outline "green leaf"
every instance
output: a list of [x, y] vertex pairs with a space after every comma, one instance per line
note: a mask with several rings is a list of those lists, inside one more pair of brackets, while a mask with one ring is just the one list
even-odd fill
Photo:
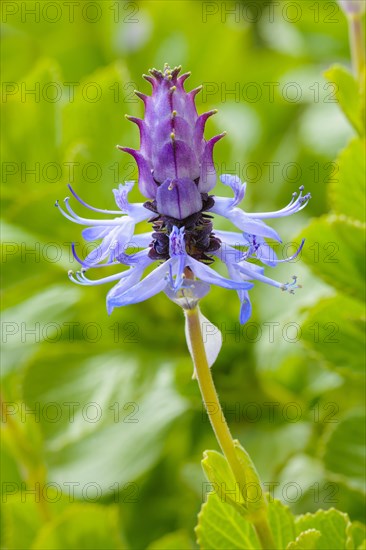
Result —
[[281, 549], [286, 548], [287, 544], [295, 538], [295, 528], [294, 517], [289, 508], [276, 499], [272, 499], [269, 503], [268, 508], [268, 517], [269, 523], [273, 536], [277, 548]]
[[210, 493], [206, 502], [202, 507], [198, 517], [199, 521], [195, 530], [199, 546], [201, 550], [215, 549], [216, 550], [226, 550], [229, 548], [232, 550], [257, 550], [260, 546], [257, 536], [252, 525], [232, 506], [222, 501], [216, 493]]
[[326, 282], [344, 293], [363, 299], [364, 292], [365, 266], [363, 259], [365, 247], [365, 233], [363, 224], [343, 216], [330, 215], [311, 220], [309, 226], [302, 231], [302, 236], [306, 241], [302, 254], [302, 258], [310, 267], [319, 276]]
[[366, 526], [358, 521], [355, 521], [348, 525], [346, 532], [347, 536], [346, 546], [347, 550], [358, 550], [366, 546]]
[[321, 535], [319, 531], [315, 529], [309, 529], [303, 532], [297, 537], [295, 541], [289, 543], [285, 550], [317, 550], [317, 542]]
[[204, 457], [201, 463], [207, 478], [211, 482], [213, 491], [217, 492], [223, 502], [228, 502], [238, 509], [238, 512], [242, 514], [244, 512], [245, 502], [243, 495], [228, 463], [225, 457], [220, 453], [216, 451], [211, 451], [209, 450], [204, 452]]
[[364, 368], [360, 359], [364, 352], [365, 343], [364, 310], [362, 303], [346, 296], [340, 294], [334, 297], [324, 299], [319, 302], [309, 311], [308, 316], [303, 323], [301, 328], [303, 341], [312, 351], [318, 359], [322, 360], [327, 367], [344, 375], [364, 375]]
[[[24, 384], [25, 399], [28, 406], [38, 410], [39, 425], [44, 435], [50, 479], [65, 488], [67, 480], [78, 480], [75, 494], [82, 495], [84, 486], [91, 482], [95, 482], [102, 492], [121, 490], [153, 466], [160, 456], [165, 436], [175, 419], [181, 415], [186, 407], [186, 403], [175, 391], [173, 383], [173, 365], [163, 365], [156, 374], [151, 365], [139, 367], [135, 361], [122, 355], [105, 355], [82, 362], [78, 359], [64, 361], [51, 368], [48, 359], [32, 365], [27, 372]], [[130, 497], [135, 503], [139, 498], [139, 487], [134, 483], [129, 485]]]
[[315, 546], [316, 550], [343, 550], [346, 546], [346, 529], [349, 523], [349, 519], [347, 515], [333, 508], [326, 510], [319, 510], [313, 514], [307, 514], [297, 517], [295, 522], [297, 533], [299, 534], [310, 529], [319, 531], [321, 535], [317, 540]]
[[325, 436], [323, 458], [325, 467], [334, 478], [342, 481], [351, 487], [358, 490], [364, 491], [365, 489], [366, 435], [366, 416], [362, 413], [358, 413], [349, 416], [333, 426]]
[[358, 84], [354, 76], [344, 67], [340, 65], [334, 65], [324, 72], [326, 77], [330, 82], [335, 84], [337, 88], [335, 94], [338, 101], [344, 113], [354, 128], [360, 135], [364, 134], [365, 129], [362, 111], [362, 99], [359, 90]]
[[[254, 531], [250, 520], [250, 516], [243, 515], [243, 509], [238, 506], [233, 505], [232, 499], [229, 500], [225, 492], [214, 487], [215, 492], [209, 493], [207, 502], [203, 505], [196, 530], [199, 543], [202, 536], [202, 541], [206, 541], [206, 545], [201, 548], [216, 548], [216, 546], [209, 546], [208, 543], [215, 535], [215, 530], [234, 534], [238, 528], [241, 534], [237, 541], [244, 540], [249, 536], [250, 544], [252, 540], [251, 535]], [[285, 546], [296, 537], [294, 518], [289, 508], [277, 500], [271, 499], [268, 504], [267, 511], [269, 524], [277, 548], [281, 549], [287, 547]], [[211, 457], [211, 462], [210, 466], [217, 466], [219, 471], [223, 465]], [[221, 514], [223, 519], [221, 523], [214, 530], [213, 526], [217, 523], [216, 518], [216, 514]], [[230, 514], [226, 509], [231, 505], [234, 512], [233, 517], [227, 515]], [[229, 536], [227, 542], [227, 548], [240, 548], [240, 546], [229, 546]], [[221, 506], [224, 506], [226, 511], [226, 515], [222, 514]], [[236, 529], [231, 526], [234, 518]], [[244, 546], [244, 542], [242, 548], [252, 548], [252, 546]], [[217, 548], [223, 548], [226, 546], [221, 546]], [[239, 519], [236, 514], [242, 517]], [[217, 498], [212, 498], [214, 494]], [[215, 478], [219, 479], [220, 475]]]
[[365, 140], [360, 138], [354, 138], [339, 155], [336, 162], [339, 168], [338, 172], [330, 182], [329, 191], [330, 202], [333, 208], [337, 213], [346, 215], [351, 218], [364, 222], [366, 209], [366, 191], [365, 187], [366, 183], [365, 172], [366, 174], [365, 157]]
[[187, 533], [183, 531], [177, 531], [179, 532], [170, 533], [155, 541], [148, 546], [146, 550], [193, 550], [193, 545], [191, 540]]
[[205, 451], [202, 463], [203, 468], [208, 479], [213, 485], [213, 489], [218, 493], [222, 501], [230, 503], [241, 513], [249, 513], [265, 506], [263, 492], [257, 471], [250, 457], [237, 440], [234, 441], [237, 456], [242, 468], [242, 477], [246, 486], [241, 487], [239, 482], [235, 477], [225, 457], [221, 454], [215, 451]]
[[246, 487], [245, 495], [246, 499], [246, 507], [251, 512], [265, 507], [265, 498], [258, 473], [252, 460], [247, 452], [240, 444], [239, 440], [234, 440], [236, 454], [245, 473]]
[[62, 550], [66, 549], [95, 550], [121, 550], [127, 548], [126, 544], [122, 541], [118, 521], [118, 512], [117, 507], [108, 506], [101, 506], [89, 503], [87, 505], [79, 504], [72, 505], [54, 520], [43, 527], [31, 547], [32, 550]]

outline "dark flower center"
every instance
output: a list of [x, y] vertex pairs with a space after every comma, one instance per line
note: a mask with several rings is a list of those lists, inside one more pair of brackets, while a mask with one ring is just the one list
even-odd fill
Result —
[[145, 202], [144, 207], [152, 211], [156, 215], [149, 219], [153, 226], [152, 241], [150, 244], [149, 258], [156, 260], [168, 260], [170, 256], [169, 253], [169, 236], [174, 226], [180, 228], [185, 226], [185, 241], [187, 254], [197, 260], [208, 264], [213, 263], [213, 259], [209, 254], [219, 249], [221, 245], [221, 241], [213, 234], [212, 216], [206, 212], [210, 210], [214, 205], [214, 198], [205, 193], [201, 194], [203, 207], [199, 211], [182, 220], [176, 219], [159, 213], [157, 209], [155, 200]]

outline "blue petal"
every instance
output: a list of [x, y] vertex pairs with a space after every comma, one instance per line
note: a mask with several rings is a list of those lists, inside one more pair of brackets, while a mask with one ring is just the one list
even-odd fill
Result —
[[233, 199], [231, 198], [214, 196], [214, 200], [215, 202], [214, 206], [210, 209], [210, 212], [213, 212], [225, 217], [226, 217], [227, 214], [229, 210], [233, 208]]
[[186, 261], [186, 265], [188, 265], [192, 270], [195, 276], [204, 281], [208, 283], [220, 286], [224, 288], [233, 289], [249, 289], [253, 287], [253, 284], [251, 283], [240, 281], [234, 281], [226, 278], [220, 275], [210, 267], [188, 256]]
[[277, 256], [275, 252], [266, 242], [262, 242], [256, 251], [256, 256], [262, 263], [271, 267], [275, 267], [277, 264]]
[[[244, 232], [276, 240], [276, 241], [281, 242], [281, 238], [277, 232], [273, 229], [260, 220], [256, 219], [252, 219], [247, 216], [240, 208], [234, 208], [228, 212], [226, 216], [231, 222]], [[214, 211], [214, 208], [211, 210]]]
[[142, 280], [138, 282], [137, 281], [141, 276], [141, 270], [136, 269], [137, 273], [133, 279], [126, 278], [113, 288], [107, 295], [107, 305], [108, 313], [111, 313], [114, 307], [118, 307], [138, 303], [144, 301], [163, 290], [167, 285], [166, 277], [168, 270], [168, 261], [159, 266]]
[[97, 264], [107, 257], [112, 261], [125, 251], [127, 243], [129, 242], [132, 237], [135, 225], [132, 219], [126, 217], [126, 223], [121, 227], [114, 227], [106, 236], [98, 247], [91, 251], [85, 259], [85, 264]]
[[273, 267], [277, 265], [278, 261], [277, 256], [273, 249], [267, 244], [263, 238], [256, 235], [246, 234], [247, 238], [250, 244], [250, 245], [246, 254], [246, 258], [249, 258], [254, 255], [264, 264]]
[[135, 222], [143, 221], [144, 220], [151, 216], [151, 212], [144, 207], [142, 203], [131, 204], [128, 199], [128, 195], [134, 185], [135, 181], [128, 181], [123, 184], [119, 184], [118, 189], [113, 189], [116, 204], [121, 210], [125, 214], [127, 214], [135, 220]]
[[151, 217], [151, 211], [145, 208], [143, 204], [144, 203], [134, 203], [129, 205], [129, 217], [133, 219], [136, 223], [146, 220]]
[[[170, 263], [170, 283], [171, 287], [175, 292], [179, 290], [183, 283], [183, 275], [186, 264], [187, 253], [185, 243], [185, 228], [184, 226], [179, 229], [174, 225], [169, 237], [169, 253], [171, 258]], [[174, 281], [173, 278], [174, 274], [176, 277]]]
[[244, 199], [246, 188], [246, 183], [242, 183], [239, 177], [235, 175], [228, 174], [224, 174], [220, 176], [221, 182], [225, 185], [230, 186], [234, 193], [234, 200], [231, 201], [233, 207], [238, 204]]
[[273, 239], [282, 242], [280, 237], [274, 229], [268, 226], [262, 221], [249, 216], [241, 209], [233, 206], [233, 200], [221, 197], [215, 197], [215, 204], [209, 211], [225, 217], [245, 233], [256, 235]]
[[128, 181], [123, 184], [119, 184], [118, 189], [113, 189], [116, 204], [120, 209], [122, 213], [127, 214], [129, 213], [130, 204], [128, 200], [128, 195], [134, 185], [135, 181]]
[[150, 264], [154, 261], [150, 259], [148, 255], [150, 251], [150, 247], [132, 254], [128, 254], [124, 253], [120, 254], [117, 258], [118, 262], [126, 265], [135, 266], [139, 268], [144, 269]]
[[90, 279], [85, 275], [85, 271], [82, 270], [75, 273], [75, 274], [71, 271], [69, 271], [69, 279], [73, 282], [80, 285], [89, 286], [96, 286], [104, 284], [118, 280], [120, 280], [131, 275], [132, 267], [130, 269], [110, 276], [104, 277], [100, 279]]
[[118, 254], [118, 239], [117, 241], [118, 233], [114, 230], [110, 232], [103, 240], [101, 244], [94, 249], [88, 254], [84, 260], [84, 264], [92, 266], [99, 263], [106, 258], [109, 257], [112, 262]]
[[186, 256], [185, 235], [185, 228], [184, 226], [179, 229], [175, 226], [173, 226], [172, 230], [169, 236], [169, 253], [171, 257], [179, 256], [183, 255]]
[[181, 255], [174, 260], [174, 268], [173, 272], [176, 276], [174, 283], [172, 285], [172, 289], [177, 292], [181, 287], [184, 281], [184, 275], [183, 277], [184, 270], [186, 266], [186, 255]]
[[246, 296], [242, 302], [240, 310], [240, 315], [239, 319], [241, 324], [245, 324], [250, 318], [252, 314], [252, 306], [247, 292], [245, 292]]
[[[250, 301], [248, 291], [244, 290], [239, 290], [237, 291], [241, 305], [240, 314], [240, 323], [242, 324], [246, 323], [249, 319], [251, 315], [252, 310]], [[230, 262], [226, 265], [230, 276], [233, 280], [238, 281], [247, 280], [247, 277], [239, 271], [238, 266], [234, 263]]]
[[238, 265], [239, 271], [249, 279], [255, 279], [268, 284], [282, 289], [282, 290], [286, 290], [286, 285], [270, 278], [262, 274], [263, 269], [259, 270], [254, 268], [259, 267], [242, 260]]
[[56, 201], [55, 205], [59, 210], [63, 216], [77, 224], [89, 226], [105, 226], [109, 227], [116, 226], [120, 226], [123, 222], [123, 218], [121, 217], [110, 220], [96, 220], [82, 217], [76, 214], [76, 213], [72, 208], [69, 203], [69, 197], [64, 198], [64, 204], [68, 212], [62, 209], [58, 201]]
[[[238, 265], [230, 257], [230, 261], [227, 262], [226, 265], [228, 272], [230, 278], [235, 281], [240, 282], [244, 280], [248, 280], [245, 276], [241, 274], [238, 268]], [[237, 290], [240, 302], [242, 302], [245, 298], [245, 296], [246, 290], [241, 289]]]
[[300, 192], [297, 196], [297, 192], [293, 193], [292, 199], [288, 205], [280, 210], [272, 212], [250, 213], [246, 214], [250, 217], [261, 219], [281, 217], [291, 215], [305, 208], [311, 197], [310, 193], [303, 195], [304, 187], [300, 186]]
[[114, 227], [114, 226], [109, 227], [103, 226], [98, 226], [94, 227], [90, 227], [86, 229], [83, 230], [82, 233], [83, 238], [87, 241], [93, 241], [101, 239], [105, 237]]
[[250, 243], [243, 233], [241, 233], [230, 231], [218, 230], [214, 229], [214, 233], [224, 244], [232, 246], [249, 246]]
[[152, 233], [150, 232], [145, 232], [147, 233], [137, 234], [133, 235], [128, 243], [126, 244], [126, 248], [132, 248], [136, 249], [145, 248], [149, 246], [153, 239], [152, 237]]

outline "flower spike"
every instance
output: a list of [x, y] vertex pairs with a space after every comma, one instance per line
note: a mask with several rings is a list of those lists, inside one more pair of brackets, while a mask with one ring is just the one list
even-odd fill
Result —
[[[193, 307], [209, 291], [210, 285], [236, 290], [240, 301], [240, 323], [246, 323], [250, 317], [252, 310], [249, 293], [254, 281], [265, 283], [292, 294], [300, 287], [294, 275], [292, 282], [281, 283], [264, 274], [264, 266], [274, 267], [279, 263], [294, 261], [299, 256], [304, 245], [304, 240], [291, 257], [279, 260], [266, 239], [282, 242], [278, 233], [263, 221], [269, 218], [284, 217], [301, 211], [311, 198], [302, 185], [283, 209], [272, 212], [248, 213], [239, 206], [245, 198], [246, 186], [236, 175], [223, 174], [220, 179], [234, 193], [231, 198], [208, 194], [216, 187], [216, 170], [213, 158], [214, 145], [225, 136], [225, 132], [206, 140], [204, 134], [207, 120], [218, 111], [214, 110], [198, 115], [194, 99], [202, 89], [202, 85], [186, 93], [184, 85], [191, 73], [180, 74], [181, 67], [170, 68], [166, 63], [162, 71], [154, 68], [142, 77], [150, 83], [152, 91], [150, 96], [138, 91], [134, 92], [145, 104], [144, 118], [126, 115], [127, 119], [138, 126], [140, 134], [140, 148], [136, 149], [118, 145], [118, 149], [131, 155], [138, 165], [138, 188], [147, 200], [143, 203], [131, 203], [128, 197], [134, 186], [134, 181], [128, 181], [113, 190], [117, 210], [107, 210], [95, 207], [82, 200], [72, 187], [68, 186], [72, 196], [81, 206], [105, 216], [101, 220], [82, 217], [75, 212], [67, 196], [62, 208], [57, 200], [55, 205], [64, 217], [86, 227], [81, 234], [87, 242], [100, 242], [84, 259], [80, 258], [73, 243], [71, 252], [81, 266], [81, 270], [67, 274], [71, 281], [82, 286], [116, 283], [107, 294], [107, 309], [110, 314], [114, 308], [143, 301], [162, 291], [172, 300], [186, 309]], [[95, 268], [109, 269], [118, 265], [124, 267], [123, 271], [95, 279], [87, 278], [86, 273]], [[214, 230], [214, 215], [222, 216], [233, 224], [239, 231]], [[213, 266], [215, 260], [221, 260], [227, 268], [228, 278], [216, 272]], [[150, 231], [135, 233], [136, 225], [141, 222], [150, 223]], [[155, 268], [144, 277], [145, 270], [154, 264]]]

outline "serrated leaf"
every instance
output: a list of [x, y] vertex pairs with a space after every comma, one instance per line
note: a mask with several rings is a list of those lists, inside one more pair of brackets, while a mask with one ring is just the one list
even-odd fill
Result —
[[227, 460], [223, 455], [215, 451], [205, 451], [202, 463], [203, 468], [208, 479], [213, 484], [213, 490], [217, 492], [221, 500], [232, 505], [241, 513], [250, 513], [261, 508], [265, 507], [264, 497], [258, 474], [252, 461], [248, 454], [241, 446], [239, 442], [235, 439], [234, 443], [237, 457], [241, 466], [241, 470], [236, 478]]
[[[289, 508], [277, 500], [271, 500], [268, 504], [267, 511], [269, 526], [272, 532], [273, 538], [277, 548], [285, 548], [287, 544], [295, 538], [295, 528], [294, 517]], [[251, 526], [250, 515], [243, 515], [243, 506], [238, 505], [238, 502], [243, 500], [242, 496], [238, 491], [235, 495], [225, 492], [219, 485], [217, 480], [227, 478], [228, 475], [224, 463], [215, 456], [220, 454], [213, 451], [206, 451], [206, 458], [203, 462], [204, 463], [206, 459], [205, 472], [206, 468], [210, 473], [211, 478], [216, 480], [213, 484], [213, 492], [209, 493], [208, 498], [209, 500], [214, 493], [217, 496], [220, 503], [231, 505], [235, 511], [237, 511], [247, 522]], [[235, 485], [229, 486], [227, 482], [224, 484], [227, 490]], [[228, 523], [227, 529], [231, 533], [231, 528]], [[251, 531], [246, 527], [246, 533]], [[233, 477], [229, 482], [233, 484]], [[210, 468], [207, 466], [210, 460]], [[208, 457], [207, 453], [210, 453]]]
[[342, 110], [352, 125], [360, 135], [364, 134], [365, 129], [362, 111], [362, 99], [359, 90], [358, 82], [352, 74], [344, 67], [340, 65], [334, 65], [324, 72], [326, 77], [330, 82], [335, 84], [337, 88], [335, 94]]
[[245, 474], [245, 478], [246, 488], [245, 492], [246, 504], [247, 509], [251, 512], [258, 510], [265, 507], [266, 503], [259, 476], [254, 464], [251, 458], [247, 452], [240, 444], [239, 440], [234, 440], [234, 444], [237, 457]]
[[[173, 369], [171, 365], [163, 365], [156, 374], [150, 369], [139, 367], [135, 360], [119, 355], [95, 356], [84, 362], [70, 360], [58, 363], [51, 369], [48, 361], [39, 361], [28, 369], [24, 383], [25, 400], [28, 407], [38, 408], [38, 420], [45, 439], [46, 456], [49, 468], [49, 479], [60, 484], [64, 488], [69, 480], [77, 480], [78, 484], [75, 488], [75, 495], [81, 495], [85, 485], [91, 482], [96, 483], [102, 492], [117, 491], [151, 468], [160, 455], [166, 433], [173, 422], [186, 409], [186, 403], [175, 391], [173, 381]], [[130, 487], [133, 503], [139, 499], [139, 487], [135, 484]]]
[[217, 492], [223, 502], [227, 502], [236, 507], [239, 513], [244, 513], [245, 501], [239, 486], [225, 457], [220, 453], [216, 451], [204, 451], [204, 457], [201, 463], [207, 478], [211, 482], [213, 491]]
[[302, 325], [302, 337], [305, 344], [312, 349], [316, 356], [324, 361], [328, 367], [345, 375], [364, 375], [364, 367], [360, 358], [364, 355], [365, 343], [365, 329], [364, 308], [361, 302], [340, 294], [334, 297], [322, 300], [310, 309], [307, 317]]
[[257, 550], [260, 546], [258, 538], [252, 525], [229, 504], [221, 501], [218, 495], [214, 493], [210, 493], [206, 502], [202, 507], [198, 517], [198, 524], [195, 530], [198, 543], [201, 550], [226, 550], [229, 548], [232, 550]]
[[302, 231], [302, 237], [307, 240], [302, 252], [302, 258], [316, 274], [329, 284], [344, 293], [363, 299], [365, 275], [365, 264], [363, 258], [365, 247], [365, 232], [363, 224], [343, 216], [329, 215], [312, 220], [309, 226]]
[[316, 550], [317, 546], [317, 540], [321, 537], [321, 533], [315, 529], [309, 529], [303, 532], [297, 537], [295, 541], [289, 543], [285, 550]]
[[316, 541], [315, 550], [343, 550], [346, 546], [346, 529], [349, 523], [349, 519], [347, 515], [333, 508], [327, 510], [319, 510], [313, 514], [309, 513], [296, 518], [295, 522], [297, 533], [299, 534], [310, 529], [319, 531], [321, 535]]
[[332, 429], [326, 434], [325, 445], [323, 456], [324, 465], [334, 478], [339, 477], [344, 483], [357, 490], [365, 491], [366, 437], [366, 416], [362, 413], [351, 415], [332, 426]]
[[122, 541], [118, 521], [118, 511], [116, 507], [108, 506], [102, 506], [88, 503], [90, 504], [76, 504], [71, 506], [51, 522], [45, 525], [40, 531], [36, 539], [30, 548], [33, 550], [62, 550], [66, 549], [95, 550], [123, 550], [127, 548], [126, 544]]
[[268, 509], [268, 519], [275, 543], [278, 549], [286, 548], [287, 544], [295, 538], [295, 519], [289, 508], [283, 504], [278, 500], [273, 499], [269, 502]]
[[355, 138], [349, 143], [345, 149], [341, 151], [336, 161], [339, 168], [337, 173], [330, 183], [329, 190], [330, 203], [337, 214], [344, 214], [351, 218], [364, 222], [366, 210], [366, 191], [365, 186], [366, 182], [365, 149], [365, 140], [361, 138]]
[[366, 539], [366, 526], [358, 521], [355, 521], [348, 525], [346, 532], [347, 536], [346, 547], [347, 550], [358, 550], [365, 547]]

